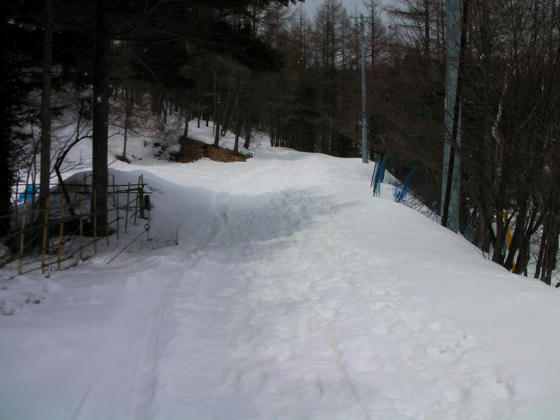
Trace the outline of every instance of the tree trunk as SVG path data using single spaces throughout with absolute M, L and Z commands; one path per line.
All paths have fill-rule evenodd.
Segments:
M 242 126 L 241 121 L 239 118 L 237 122 L 236 121 L 235 134 L 235 138 L 233 152 L 235 153 L 239 153 L 238 148 L 239 150 L 239 139 L 241 131 Z
M 251 140 L 251 133 L 253 122 L 253 107 L 254 103 L 252 95 L 249 95 L 248 100 L 246 107 L 247 107 L 246 116 L 245 126 L 246 132 L 245 140 L 243 146 L 245 149 L 249 149 Z M 252 73 L 248 82 L 249 84 L 248 89 L 251 93 L 255 86 L 254 80 L 254 76 Z
M 376 33 L 375 28 L 376 18 L 375 5 L 373 1 L 374 0 L 370 0 L 369 8 L 370 20 L 370 26 L 371 32 L 370 34 L 371 38 L 370 42 L 371 52 L 371 62 L 372 66 L 375 63 L 376 49 L 375 50 L 376 42 Z M 356 54 L 356 57 L 359 57 L 359 54 Z
M 426 58 L 430 58 L 430 17 L 429 0 L 424 0 L 424 53 Z
M 218 71 L 218 67 L 216 66 L 214 70 L 214 76 L 213 97 L 213 109 L 214 131 L 218 122 L 218 116 L 217 118 L 219 100 L 217 76 Z M 207 127 L 208 125 L 208 119 L 207 121 Z
M 542 267 L 544 256 L 544 252 L 546 245 L 546 240 L 544 234 L 541 237 L 540 245 L 537 259 L 535 271 L 534 276 L 535 279 L 539 279 Z
M 11 191 L 11 187 L 13 176 L 11 168 L 11 123 L 10 119 L 11 110 L 10 101 L 12 85 L 8 82 L 8 59 L 7 46 L 6 21 L 7 19 L 6 4 L 0 8 L 0 104 L 0 207 L 0 236 L 6 235 L 10 229 L 8 216 L 10 211 Z
M 245 140 L 243 146 L 245 149 L 249 149 L 251 140 L 252 119 L 252 115 L 250 110 L 248 110 L 248 112 L 246 124 L 246 133 Z
M 94 66 L 94 76 L 93 93 L 94 97 L 93 118 L 92 172 L 92 192 L 95 197 L 95 204 L 91 204 L 96 209 L 97 217 L 97 234 L 101 236 L 105 235 L 107 222 L 107 196 L 108 174 L 107 156 L 108 150 L 108 122 L 109 108 L 108 104 L 109 94 L 109 76 L 108 57 L 110 42 L 107 32 L 106 19 L 104 4 L 104 0 L 96 0 L 96 9 L 95 51 Z
M 183 135 L 184 140 L 188 139 L 189 127 L 190 114 L 187 108 L 185 108 L 185 117 L 184 115 L 185 123 Z
M 125 99 L 126 102 L 125 107 L 125 113 L 124 132 L 124 136 L 122 156 L 126 161 L 126 154 L 128 134 L 128 130 L 130 125 L 130 117 L 132 109 L 132 95 L 129 89 L 126 90 Z
M 215 130 L 214 133 L 214 146 L 218 147 L 219 146 L 220 134 L 220 128 L 221 128 L 219 123 L 215 122 L 214 125 Z
M 50 188 L 50 169 L 51 131 L 51 93 L 52 71 L 53 23 L 53 0 L 45 0 L 45 22 L 43 52 L 42 81 L 41 108 L 41 148 L 40 171 L 39 206 L 41 210 L 45 210 Z
M 558 203 L 553 199 L 549 206 L 546 217 L 544 218 L 543 227 L 543 238 L 541 242 L 541 248 L 543 248 L 544 246 L 540 269 L 541 267 L 540 279 L 548 285 L 552 285 L 552 274 L 556 267 L 557 257 L 559 244 L 558 241 L 560 230 L 558 215 Z
M 233 106 L 235 93 L 234 94 L 233 88 L 230 87 L 227 92 L 224 105 L 222 111 L 218 114 L 220 114 L 221 129 L 221 137 L 225 136 L 226 133 L 229 128 L 230 123 L 234 105 Z

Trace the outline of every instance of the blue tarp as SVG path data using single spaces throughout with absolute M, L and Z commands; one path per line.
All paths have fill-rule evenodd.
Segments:
M 18 203 L 25 202 L 33 199 L 36 193 L 38 192 L 39 188 L 36 186 L 28 184 L 26 187 L 25 191 L 21 193 L 19 193 L 18 200 L 17 198 Z

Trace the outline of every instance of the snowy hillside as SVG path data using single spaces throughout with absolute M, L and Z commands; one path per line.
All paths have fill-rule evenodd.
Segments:
M 555 332 L 560 313 L 560 294 L 542 283 L 514 275 L 484 259 L 477 248 L 409 208 L 370 195 L 369 183 L 373 165 L 363 165 L 359 159 L 342 159 L 269 147 L 262 137 L 250 148 L 255 157 L 244 163 L 218 163 L 205 159 L 187 165 L 143 157 L 129 165 L 115 160 L 111 170 L 120 180 L 135 179 L 141 172 L 152 191 L 151 236 L 177 234 L 178 246 L 130 248 L 108 265 L 102 254 L 66 271 L 54 272 L 48 280 L 36 274 L 19 277 L 5 287 L 3 299 L 40 284 L 45 298 L 38 305 L 24 305 L 11 316 L 0 316 L 0 419 L 302 419 L 560 419 L 559 365 L 556 360 L 560 342 Z M 191 136 L 211 142 L 211 128 L 191 129 Z M 144 149 L 139 144 L 130 148 L 138 158 Z

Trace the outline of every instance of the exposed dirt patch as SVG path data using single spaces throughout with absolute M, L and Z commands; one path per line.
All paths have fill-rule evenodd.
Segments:
M 180 142 L 181 147 L 180 151 L 172 155 L 175 161 L 185 163 L 189 163 L 205 157 L 215 161 L 224 162 L 235 162 L 246 161 L 248 157 L 239 153 L 235 153 L 228 149 L 206 144 L 207 143 L 188 138 L 186 139 L 181 139 Z
M 127 158 L 121 155 L 116 155 L 115 157 L 116 159 L 126 163 L 130 164 L 130 160 Z

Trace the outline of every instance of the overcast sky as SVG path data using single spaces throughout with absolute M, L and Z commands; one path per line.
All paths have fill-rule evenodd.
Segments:
M 311 18 L 314 16 L 316 11 L 323 2 L 323 0 L 304 0 L 303 7 L 308 17 Z M 362 7 L 362 0 L 341 0 L 342 4 L 344 5 L 347 10 L 349 14 L 353 14 L 356 7 L 358 8 L 358 11 L 365 11 Z M 299 7 L 299 5 L 295 7 Z
M 363 0 L 341 0 L 349 15 L 354 15 L 355 11 L 366 14 L 367 10 L 362 6 Z M 297 6 L 291 6 L 294 7 L 298 7 L 302 4 L 308 18 L 313 18 L 317 10 L 324 0 L 306 0 L 303 4 L 298 2 Z M 395 0 L 376 0 L 375 3 L 379 5 L 380 4 L 388 4 L 395 3 Z

